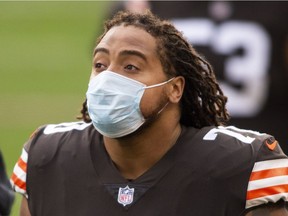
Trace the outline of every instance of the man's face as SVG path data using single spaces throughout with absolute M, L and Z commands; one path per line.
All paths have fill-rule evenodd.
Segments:
M 156 42 L 155 38 L 145 31 L 139 28 L 132 26 L 117 26 L 108 31 L 107 33 L 99 43 L 95 49 L 94 54 L 92 73 L 92 77 L 105 70 L 109 70 L 120 74 L 139 81 L 147 85 L 151 85 L 159 82 L 165 81 L 166 77 L 164 73 L 158 56 L 156 52 Z M 151 80 L 151 75 L 155 78 Z
M 155 38 L 145 31 L 139 28 L 132 26 L 117 26 L 110 29 L 95 48 L 91 78 L 106 70 L 112 71 L 143 83 L 148 86 L 166 81 L 167 79 L 156 51 L 156 42 Z M 142 98 L 140 106 L 143 116 L 147 117 L 151 115 L 158 109 L 159 105 L 162 105 L 167 102 L 167 98 L 165 96 L 165 86 L 161 87 L 144 90 L 145 92 Z

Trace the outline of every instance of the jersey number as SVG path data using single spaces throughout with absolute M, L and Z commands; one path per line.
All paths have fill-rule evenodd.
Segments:
M 214 128 L 209 131 L 204 137 L 203 139 L 206 140 L 215 140 L 218 134 L 218 133 L 222 133 L 228 135 L 237 139 L 243 142 L 244 143 L 250 144 L 256 139 L 248 136 L 245 136 L 239 132 L 246 133 L 248 133 L 260 136 L 262 134 L 258 132 L 249 130 L 240 129 L 233 126 L 225 127 L 219 126 L 218 128 Z
M 268 96 L 268 91 L 269 83 L 268 70 L 270 66 L 271 43 L 271 39 L 266 29 L 257 23 L 246 21 L 227 21 L 220 24 L 216 24 L 212 21 L 208 19 L 186 18 L 188 19 L 178 19 L 172 20 L 179 30 L 184 32 L 183 33 L 194 46 L 200 46 L 209 47 L 216 55 L 222 55 L 227 56 L 224 61 L 224 80 L 220 84 L 224 92 L 229 98 L 227 107 L 232 116 L 246 117 L 255 116 L 260 112 L 264 105 Z M 237 83 L 241 85 L 241 89 L 235 88 L 232 84 Z M 238 50 L 243 50 L 242 54 L 237 54 Z
M 83 122 L 72 122 L 70 123 L 52 124 L 48 125 L 46 128 L 45 127 L 44 134 L 51 134 L 59 132 L 65 132 L 70 131 L 75 129 L 76 130 L 82 130 L 91 125 Z

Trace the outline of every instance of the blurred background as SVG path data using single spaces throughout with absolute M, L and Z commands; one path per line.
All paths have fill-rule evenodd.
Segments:
M 10 177 L 14 165 L 20 155 L 23 144 L 37 127 L 42 124 L 75 121 L 84 100 L 91 69 L 92 53 L 97 36 L 101 33 L 103 21 L 121 9 L 141 11 L 149 8 L 161 17 L 171 19 L 193 45 L 213 66 L 224 91 L 229 98 L 228 108 L 232 116 L 230 124 L 235 125 L 241 128 L 250 129 L 273 134 L 279 141 L 284 151 L 288 153 L 288 30 L 287 22 L 288 18 L 288 2 L 233 1 L 229 2 L 215 1 L 141 1 L 60 1 L 0 2 L 0 121 L 0 149 L 5 160 L 7 173 Z M 13 206 L 11 216 L 18 215 L 20 202 L 20 198 L 18 194 Z
M 1 121 L 0 128 L 0 146 L 6 165 L 7 174 L 10 176 L 15 163 L 20 155 L 23 144 L 28 139 L 30 135 L 39 125 L 69 121 L 75 121 L 84 99 L 91 70 L 92 54 L 95 45 L 95 41 L 102 28 L 102 24 L 109 2 L 103 1 L 91 2 L 87 1 L 67 2 L 63 1 L 39 2 L 9 2 L 0 2 L 0 117 Z M 11 216 L 18 215 L 20 202 L 20 198 L 17 194 L 12 210 Z

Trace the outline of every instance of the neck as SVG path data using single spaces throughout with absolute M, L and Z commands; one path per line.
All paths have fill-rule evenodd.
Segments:
M 166 153 L 176 142 L 181 132 L 181 127 L 177 116 L 171 116 L 168 118 L 163 116 L 163 118 L 154 122 L 153 124 L 146 127 L 134 135 L 129 136 L 117 139 L 113 139 L 104 137 L 104 141 L 105 147 L 112 160 L 124 178 L 129 179 L 136 179 L 144 173 L 149 169 L 166 154 Z M 164 119 L 169 119 L 165 121 Z

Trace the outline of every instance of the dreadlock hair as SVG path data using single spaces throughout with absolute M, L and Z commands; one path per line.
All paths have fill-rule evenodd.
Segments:
M 192 126 L 198 128 L 214 125 L 224 125 L 230 118 L 225 106 L 227 101 L 227 100 L 218 84 L 213 70 L 210 64 L 200 56 L 187 40 L 183 36 L 168 20 L 162 20 L 148 10 L 144 13 L 134 13 L 126 11 L 119 12 L 110 20 L 106 21 L 104 26 L 105 28 L 104 32 L 98 39 L 98 44 L 108 31 L 113 27 L 122 25 L 127 26 L 133 26 L 144 30 L 155 38 L 157 43 L 157 53 L 161 62 L 164 71 L 168 77 L 183 76 L 185 79 L 185 85 L 183 95 L 180 102 L 181 110 L 180 124 L 187 126 Z M 91 122 L 87 109 L 87 98 L 83 104 L 81 112 L 82 116 L 79 118 L 87 122 Z

